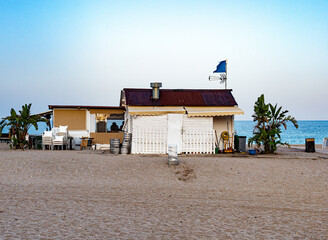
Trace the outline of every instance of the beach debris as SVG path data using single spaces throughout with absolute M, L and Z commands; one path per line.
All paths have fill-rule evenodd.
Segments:
M 196 177 L 196 176 L 193 169 L 185 165 L 182 165 L 182 170 L 179 170 L 174 173 L 177 175 L 179 181 L 187 181 L 193 179 L 197 178 Z

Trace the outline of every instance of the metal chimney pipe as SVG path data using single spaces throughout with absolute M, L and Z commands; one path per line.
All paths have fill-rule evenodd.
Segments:
M 160 82 L 153 82 L 155 83 L 150 83 L 150 87 L 152 88 L 152 99 L 157 100 L 158 100 L 160 96 L 159 95 L 159 88 L 162 87 L 162 83 Z

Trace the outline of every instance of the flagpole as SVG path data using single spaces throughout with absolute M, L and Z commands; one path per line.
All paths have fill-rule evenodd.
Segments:
M 227 89 L 227 58 L 226 60 L 226 78 L 225 85 L 225 89 Z

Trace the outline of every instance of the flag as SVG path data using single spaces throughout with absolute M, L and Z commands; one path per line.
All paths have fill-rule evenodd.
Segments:
M 225 60 L 223 61 L 222 61 L 218 64 L 216 70 L 212 73 L 226 73 L 226 60 Z

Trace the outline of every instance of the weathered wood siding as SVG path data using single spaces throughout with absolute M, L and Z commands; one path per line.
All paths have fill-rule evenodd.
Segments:
M 123 132 L 118 132 L 116 133 L 90 133 L 90 137 L 93 138 L 94 138 L 93 143 L 94 144 L 110 144 L 110 139 L 112 139 L 119 138 L 122 144 L 123 138 Z

